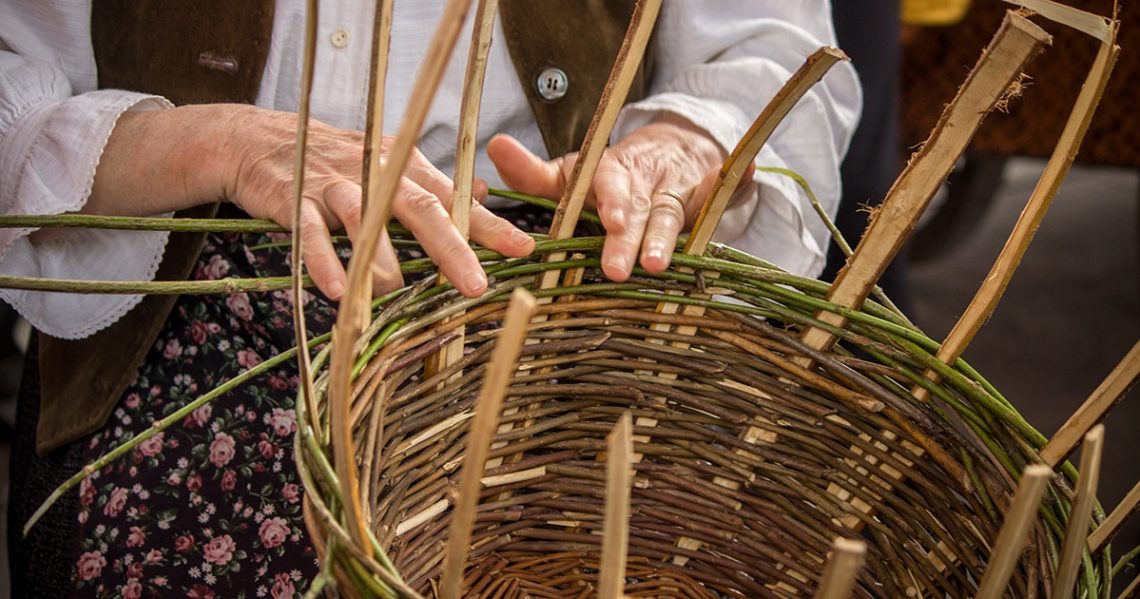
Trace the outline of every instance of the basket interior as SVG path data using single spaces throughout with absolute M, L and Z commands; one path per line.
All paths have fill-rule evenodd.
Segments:
M 680 270 L 615 285 L 588 267 L 581 285 L 562 288 L 531 325 L 485 472 L 464 586 L 476 596 L 591 596 L 596 582 L 605 498 L 605 437 L 625 410 L 633 413 L 636 459 L 631 502 L 626 593 L 631 596 L 811 596 L 818 585 L 834 537 L 863 537 L 870 549 L 856 592 L 859 596 L 972 596 L 976 591 L 1015 478 L 1033 450 L 1015 419 L 998 417 L 1003 400 L 966 367 L 957 368 L 927 404 L 915 401 L 910 390 L 931 358 L 922 336 L 873 303 L 853 318 L 839 345 L 825 355 L 808 351 L 797 339 L 827 287 L 756 264 L 723 263 L 732 267 L 695 276 Z M 509 290 L 534 282 L 529 273 L 511 278 L 501 272 L 494 291 L 476 302 L 445 293 L 392 306 L 374 324 L 373 352 L 356 381 L 353 411 L 367 524 L 410 586 L 429 595 L 440 574 L 452 499 L 464 453 L 467 429 Z M 1010 582 L 1012 596 L 1030 596 L 1052 572 L 1046 550 L 1050 527 L 1041 525 Z M 424 379 L 424 358 L 464 329 L 465 358 L 448 369 Z M 701 316 L 660 313 L 659 298 L 682 291 L 706 308 Z M 1058 475 L 1052 497 L 1067 505 L 1067 482 Z M 810 371 L 793 360 L 806 354 L 814 360 Z

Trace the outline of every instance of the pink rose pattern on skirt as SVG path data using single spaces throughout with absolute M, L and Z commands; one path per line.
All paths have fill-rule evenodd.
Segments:
M 133 452 L 80 482 L 77 543 L 73 550 L 76 595 L 82 597 L 288 598 L 302 595 L 319 569 L 301 514 L 303 491 L 291 457 L 297 415 L 293 409 L 297 380 L 292 361 L 194 411 L 180 423 L 139 445 Z M 204 393 L 293 345 L 291 293 L 283 292 L 181 297 L 142 367 L 102 431 L 83 441 L 88 463 Z M 276 276 L 288 274 L 288 247 L 263 247 L 288 240 L 285 235 L 212 234 L 193 275 L 200 280 L 232 276 Z M 306 311 L 310 334 L 326 332 L 335 320 L 335 308 L 322 298 L 305 293 Z M 512 220 L 526 230 L 542 230 L 549 222 L 549 215 L 523 209 Z M 423 257 L 418 252 L 401 247 L 401 260 Z
M 292 444 L 297 421 L 293 405 L 297 380 L 291 363 L 194 411 L 184 421 L 142 443 L 129 455 L 84 480 L 80 486 L 80 540 L 75 565 L 77 595 L 105 597 L 294 597 L 303 593 L 318 567 L 301 518 L 302 489 L 292 462 Z M 293 345 L 290 292 L 181 298 L 139 374 L 114 411 L 106 429 L 88 440 L 85 457 L 92 460 L 210 389 Z M 249 249 L 277 239 L 253 235 L 247 246 L 239 235 L 212 235 L 195 272 L 198 278 L 282 274 L 288 263 L 287 249 Z M 310 330 L 324 332 L 335 318 L 334 308 L 322 299 L 305 294 Z

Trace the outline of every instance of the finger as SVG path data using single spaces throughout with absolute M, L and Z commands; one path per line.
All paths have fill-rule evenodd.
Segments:
M 399 260 L 386 230 L 383 230 L 379 241 L 372 265 L 372 279 L 374 295 L 379 295 L 388 293 L 404 286 L 404 279 L 400 269 Z
M 632 175 L 618 160 L 603 159 L 598 168 L 593 185 L 593 189 L 602 223 L 607 233 L 603 248 L 601 265 L 606 276 L 615 281 L 624 281 L 629 277 L 637 257 L 649 215 L 649 193 L 648 186 L 641 176 Z
M 450 211 L 452 194 L 454 185 L 451 179 L 442 173 L 423 156 L 417 153 L 416 158 L 405 171 L 405 176 L 419 186 L 437 198 L 446 210 Z
M 411 231 L 442 272 L 464 296 L 477 297 L 486 290 L 487 280 L 479 262 L 465 240 L 451 222 L 450 217 L 438 197 L 430 193 L 406 177 L 398 192 L 392 211 L 403 225 Z
M 329 211 L 342 223 L 354 247 L 358 244 L 361 227 L 361 190 L 359 185 L 347 180 L 341 179 L 327 185 L 324 189 L 324 199 Z M 403 277 L 399 270 L 399 262 L 386 230 L 381 230 L 381 237 L 371 263 L 373 290 L 377 293 L 385 293 L 403 286 Z
M 483 203 L 486 199 L 489 193 L 489 187 L 485 180 L 479 178 L 475 178 L 472 187 L 473 201 L 480 203 Z
M 516 227 L 509 221 L 496 215 L 482 205 L 477 204 L 473 206 L 471 217 L 471 239 L 481 245 L 509 257 L 522 257 L 530 254 L 535 246 L 534 239 Z
M 337 179 L 325 185 L 321 191 L 324 203 L 333 218 L 339 222 L 351 240 L 355 243 L 361 226 L 362 218 L 362 204 L 361 189 L 359 185 L 347 179 Z M 335 226 L 331 219 L 326 219 L 331 226 Z
M 339 300 L 343 295 L 346 283 L 346 274 L 332 244 L 327 222 L 312 200 L 307 200 L 302 202 L 299 226 L 306 269 L 321 292 L 331 300 Z
M 566 182 L 559 161 L 545 161 L 534 154 L 512 137 L 505 135 L 497 135 L 488 142 L 487 153 L 504 183 L 512 189 L 528 194 L 557 200 L 561 195 Z
M 672 254 L 676 246 L 677 238 L 685 225 L 685 210 L 684 203 L 670 194 L 655 193 L 651 199 L 650 213 L 642 247 L 640 261 L 643 268 L 654 274 L 662 273 L 670 264 Z

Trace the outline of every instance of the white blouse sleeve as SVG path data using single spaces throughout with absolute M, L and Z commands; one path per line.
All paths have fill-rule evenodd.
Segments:
M 836 44 L 827 0 L 752 0 L 705 0 L 701 2 L 666 2 L 655 32 L 655 69 L 648 97 L 624 108 L 614 133 L 617 140 L 664 113 L 678 114 L 704 129 L 727 151 L 731 151 L 760 112 L 807 56 L 822 46 Z M 839 166 L 856 125 L 861 107 L 861 93 L 855 72 L 847 62 L 836 65 L 794 108 L 759 154 L 756 166 L 787 168 L 806 178 L 824 207 L 834 216 L 840 197 Z M 800 188 L 787 176 L 757 170 L 755 194 L 728 209 L 713 239 L 769 260 L 794 273 L 817 277 L 825 263 L 828 233 Z
M 155 110 L 171 106 L 162 98 L 121 91 L 93 91 L 73 96 L 72 85 L 60 64 L 0 50 L 0 211 L 10 215 L 48 215 L 79 211 L 89 198 L 101 153 L 119 116 L 127 110 Z M 41 239 L 30 235 L 35 229 L 0 229 L 0 275 L 69 279 L 152 280 L 160 262 L 169 233 L 68 229 Z M 142 296 L 49 293 L 3 289 L 0 296 L 43 333 L 62 338 L 83 338 L 113 323 L 140 301 Z

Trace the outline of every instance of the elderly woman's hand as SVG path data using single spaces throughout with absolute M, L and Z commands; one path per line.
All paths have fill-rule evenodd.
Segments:
M 649 272 L 659 273 L 668 267 L 680 233 L 691 228 L 726 156 L 723 150 L 703 131 L 681 117 L 666 115 L 651 124 L 644 126 L 604 152 L 586 204 L 596 208 L 607 232 L 601 265 L 606 275 L 617 282 L 627 280 L 636 261 Z M 489 142 L 487 150 L 505 184 L 521 192 L 557 200 L 562 195 L 577 156 L 573 154 L 544 162 L 511 137 L 498 136 Z
M 361 224 L 361 179 L 363 134 L 312 122 L 309 129 L 306 172 L 300 223 L 292 223 L 292 189 L 296 115 L 248 106 L 222 104 L 180 107 L 169 111 L 126 113 L 116 126 L 98 167 L 93 193 L 84 211 L 91 213 L 135 215 L 160 213 L 218 200 L 230 200 L 252 216 L 270 219 L 285 227 L 300 226 L 307 269 L 319 289 L 331 299 L 339 299 L 345 291 L 346 275 L 331 242 L 330 231 L 343 229 L 355 241 Z M 487 281 L 477 257 L 449 220 L 452 182 L 416 151 L 408 164 L 392 207 L 392 215 L 414 234 L 441 270 L 463 295 L 476 296 L 486 290 Z M 533 251 L 533 239 L 476 203 L 471 214 L 471 238 L 478 243 L 514 258 Z M 385 238 L 374 259 L 374 283 L 378 291 L 388 291 L 403 284 L 394 249 Z

